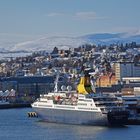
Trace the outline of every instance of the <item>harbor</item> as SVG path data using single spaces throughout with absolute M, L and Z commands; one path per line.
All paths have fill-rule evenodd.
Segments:
M 1 103 L 0 104 L 0 109 L 6 109 L 19 108 L 24 108 L 31 107 L 31 104 L 29 103 L 7 103 L 9 104 L 3 103 L 5 104 Z
M 113 124 L 113 123 L 122 125 L 125 123 L 127 125 L 139 124 L 139 116 L 140 88 L 140 81 L 139 77 L 134 77 L 134 76 L 139 74 L 139 62 L 114 62 L 111 68 L 109 60 L 107 60 L 107 53 L 105 53 L 101 61 L 100 65 L 101 71 L 92 61 L 94 56 L 91 56 L 90 64 L 95 65 L 95 67 L 87 65 L 87 60 L 82 62 L 85 63 L 81 65 L 79 70 L 75 71 L 70 71 L 73 67 L 66 67 L 65 63 L 68 64 L 64 61 L 64 67 L 59 66 L 57 67 L 51 67 L 46 68 L 44 72 L 40 69 L 37 69 L 36 73 L 32 74 L 28 71 L 24 71 L 23 75 L 15 75 L 8 77 L 1 77 L 0 82 L 0 109 L 20 108 L 29 107 L 33 107 L 38 115 L 50 122 L 66 123 L 75 124 L 102 125 Z M 131 73 L 126 73 L 125 72 L 124 68 L 129 68 L 130 65 L 133 69 Z M 54 109 L 59 110 L 59 113 L 51 112 L 51 106 L 53 111 Z M 127 75 L 133 74 L 133 77 L 126 77 L 122 75 Z M 82 116 L 83 113 L 83 119 L 78 118 L 76 121 L 77 116 Z M 91 112 L 84 115 L 84 111 Z M 75 58 L 71 57 L 72 64 Z M 60 101 L 56 101 L 56 99 L 54 99 L 59 97 Z M 118 74 L 117 70 L 122 66 Z M 66 117 L 65 112 L 70 114 Z M 119 83 L 119 78 L 120 78 L 122 83 Z M 46 114 L 44 113 L 50 111 L 50 113 Z M 52 114 L 50 118 L 46 117 Z M 73 116 L 73 118 L 70 117 L 71 113 Z M 75 112 L 70 113 L 70 110 L 73 111 Z M 134 73 L 135 69 L 137 73 Z M 123 77 L 117 77 L 119 75 Z M 38 110 L 44 110 L 43 112 Z M 126 117 L 128 113 L 129 117 Z M 90 118 L 89 116 L 95 116 Z M 56 78 L 57 80 L 57 86 L 56 83 Z M 73 95 L 74 99 L 71 98 Z M 122 115 L 124 118 L 121 119 Z M 112 90 L 114 87 L 114 91 Z M 89 113 L 93 113 L 92 115 Z M 101 67 L 104 66 L 104 68 Z
M 140 128 L 140 23 L 139 12 L 140 0 L 133 1 L 129 0 L 106 1 L 100 0 L 53 0 L 25 0 L 21 1 L 17 0 L 0 0 L 0 17 L 1 21 L 0 26 L 0 140 L 126 140 L 139 140 Z
M 111 139 L 118 140 L 124 140 L 124 137 L 128 139 L 129 140 L 139 140 L 139 132 L 140 126 L 138 125 L 134 125 L 116 128 L 99 126 L 74 125 L 70 125 L 54 123 L 47 123 L 43 121 L 40 121 L 40 118 L 28 118 L 27 113 L 28 112 L 32 112 L 32 108 L 23 108 L 19 109 L 20 108 L 16 109 L 0 110 L 1 117 L 0 118 L 0 139 L 9 140 L 30 140 L 46 140 L 44 139 L 53 140 L 60 140 L 64 139 L 73 140 L 82 140 L 80 139 L 87 140 L 93 140 L 91 139 L 98 140 L 107 140 Z

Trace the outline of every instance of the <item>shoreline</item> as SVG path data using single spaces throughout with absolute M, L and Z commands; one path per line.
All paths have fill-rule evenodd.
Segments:
M 12 104 L 2 104 L 0 105 L 0 109 L 5 109 L 18 108 L 22 108 L 31 107 L 31 104 L 27 103 L 16 103 Z

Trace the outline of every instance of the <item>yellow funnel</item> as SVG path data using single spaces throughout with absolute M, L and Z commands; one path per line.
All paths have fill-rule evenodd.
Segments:
M 78 93 L 83 94 L 93 93 L 93 91 L 91 87 L 90 78 L 89 76 L 83 76 L 85 77 L 81 77 L 80 82 L 77 87 Z

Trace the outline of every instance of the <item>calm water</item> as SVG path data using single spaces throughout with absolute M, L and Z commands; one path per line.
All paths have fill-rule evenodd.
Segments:
M 25 109 L 16 109 L 0 110 L 0 140 L 126 140 L 124 139 L 131 140 L 139 140 L 140 138 L 140 126 L 130 126 L 118 128 L 114 128 L 89 126 L 71 125 L 59 124 L 42 122 L 39 118 L 28 118 L 26 113 L 33 110 L 31 108 L 27 108 Z

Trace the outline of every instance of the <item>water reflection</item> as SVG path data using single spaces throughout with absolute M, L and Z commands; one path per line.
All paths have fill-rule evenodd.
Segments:
M 97 126 L 93 126 L 77 125 L 73 125 L 63 124 L 49 123 L 41 121 L 38 121 L 37 125 L 40 127 L 43 127 L 41 128 L 46 129 L 46 132 L 49 133 L 51 132 L 50 136 L 51 138 L 53 132 L 53 134 L 57 134 L 57 136 L 58 140 L 60 137 L 60 139 L 64 137 L 66 138 L 75 140 L 80 139 L 97 139 L 99 135 L 108 129 L 107 127 Z
M 49 123 L 40 121 L 39 122 L 40 118 L 28 118 L 27 116 L 27 112 L 31 111 L 30 107 L 29 109 L 18 109 L 0 110 L 0 140 L 51 140 L 126 140 L 124 139 L 131 140 L 139 140 L 139 134 L 140 126 L 139 125 L 135 126 L 117 127 L 118 128 L 95 126 L 75 125 L 60 124 L 54 123 Z

